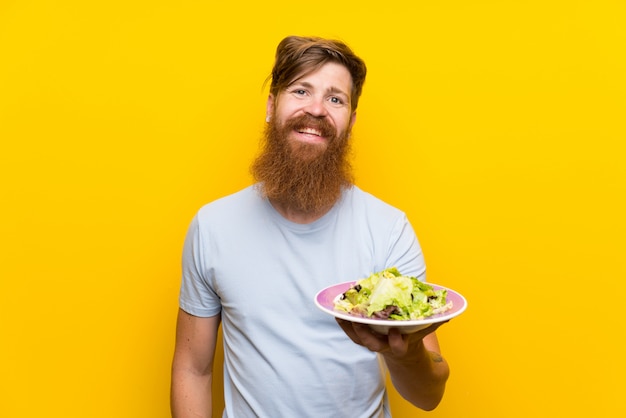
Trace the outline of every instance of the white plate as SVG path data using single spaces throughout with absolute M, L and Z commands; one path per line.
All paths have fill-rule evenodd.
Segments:
M 382 334 L 387 334 L 390 328 L 395 328 L 399 329 L 401 333 L 406 334 L 415 332 L 428 326 L 435 323 L 448 321 L 464 312 L 467 307 L 467 301 L 461 294 L 445 287 L 429 283 L 435 289 L 447 289 L 447 301 L 452 303 L 452 308 L 441 314 L 436 314 L 421 320 L 399 320 L 377 319 L 354 316 L 342 311 L 338 311 L 334 309 L 334 301 L 357 282 L 351 281 L 333 285 L 319 291 L 314 298 L 315 305 L 324 312 L 338 318 L 350 321 L 369 325 L 373 330 Z

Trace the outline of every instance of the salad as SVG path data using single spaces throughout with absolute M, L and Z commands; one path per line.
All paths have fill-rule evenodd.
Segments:
M 352 315 L 368 318 L 377 319 L 406 320 L 420 320 L 436 314 L 444 312 L 452 308 L 452 302 L 446 302 L 447 289 L 438 289 L 413 277 L 403 275 L 394 267 L 372 274 L 367 278 L 359 280 L 345 292 L 339 295 L 334 302 L 334 308 L 339 311 L 344 311 Z

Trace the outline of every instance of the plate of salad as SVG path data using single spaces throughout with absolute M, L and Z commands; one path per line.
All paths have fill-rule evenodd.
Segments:
M 373 330 L 382 334 L 387 334 L 390 328 L 398 328 L 401 333 L 413 333 L 434 323 L 445 322 L 463 313 L 467 307 L 467 301 L 461 294 L 443 286 L 424 282 L 414 277 L 403 275 L 394 267 L 372 274 L 366 278 L 335 284 L 319 291 L 314 298 L 315 305 L 324 312 L 338 318 L 354 322 L 368 324 Z

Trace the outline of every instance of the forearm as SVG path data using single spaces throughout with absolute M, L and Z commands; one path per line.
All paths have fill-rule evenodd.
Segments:
M 212 418 L 212 394 L 211 390 L 212 380 L 212 374 L 196 374 L 189 372 L 174 370 L 172 374 L 171 393 L 171 410 L 173 418 Z
M 419 342 L 416 346 L 410 348 L 411 355 L 402 359 L 398 359 L 389 354 L 384 356 L 394 386 L 403 398 L 419 408 L 426 410 L 431 410 L 437 407 L 443 396 L 445 389 L 445 385 L 449 375 L 449 366 L 443 357 L 437 352 L 427 350 L 423 343 Z
M 172 364 L 171 397 L 171 410 L 173 418 L 211 418 L 212 414 L 212 392 L 211 392 L 213 363 L 219 324 L 221 319 L 219 315 L 211 317 L 197 317 L 179 309 L 177 324 L 175 352 Z

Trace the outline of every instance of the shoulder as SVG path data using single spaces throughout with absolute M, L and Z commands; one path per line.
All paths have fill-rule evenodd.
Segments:
M 364 211 L 373 215 L 383 216 L 398 217 L 404 216 L 404 212 L 379 198 L 370 193 L 363 190 L 357 186 L 353 186 L 349 189 L 347 189 L 344 195 L 344 200 L 348 206 L 352 207 L 352 210 L 359 210 Z
M 208 218 L 212 218 L 225 216 L 230 217 L 243 210 L 250 210 L 256 205 L 260 204 L 263 200 L 257 192 L 254 186 L 252 185 L 229 195 L 217 199 L 206 204 L 199 209 L 197 216 L 200 220 Z

